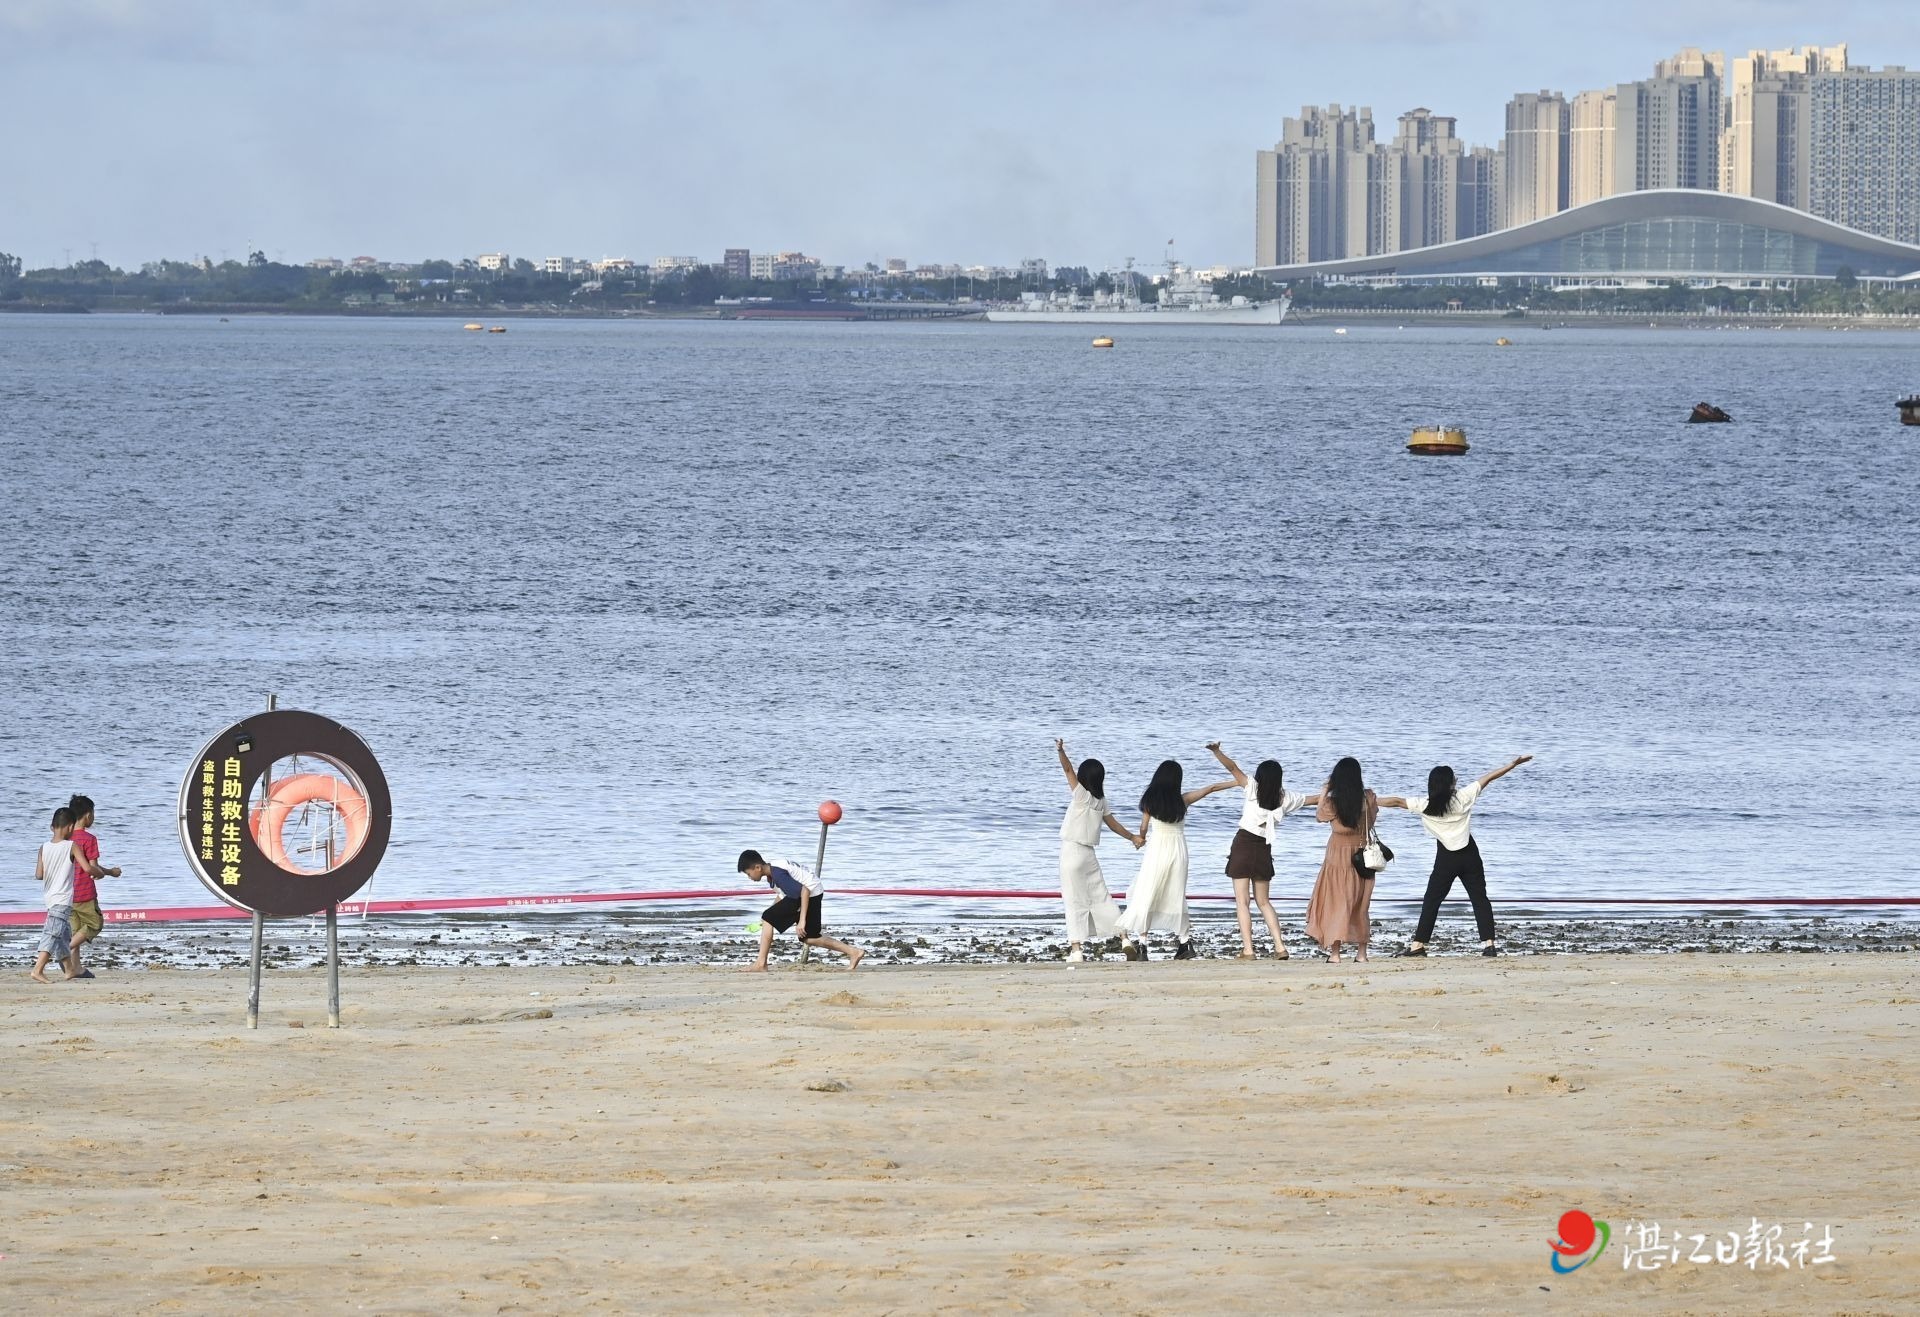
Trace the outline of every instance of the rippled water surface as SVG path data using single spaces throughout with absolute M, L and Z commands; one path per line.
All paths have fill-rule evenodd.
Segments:
M 1352 752 L 1382 792 L 1418 791 L 1437 760 L 1473 775 L 1522 750 L 1539 758 L 1489 791 L 1476 826 L 1499 894 L 1516 897 L 1920 894 L 1920 685 L 1914 669 L 1920 433 L 1896 425 L 1893 398 L 1920 385 L 1920 337 L 1858 333 L 1557 330 L 1403 330 L 1387 327 L 1135 331 L 1099 353 L 1076 326 L 512 322 L 507 335 L 470 334 L 445 321 L 0 316 L 0 826 L 17 858 L 0 909 L 37 906 L 28 858 L 50 808 L 78 789 L 99 800 L 111 905 L 203 902 L 175 840 L 175 791 L 203 739 L 273 691 L 359 730 L 384 761 L 397 803 L 393 842 L 374 897 L 729 886 L 741 846 L 810 853 L 819 798 L 848 806 L 827 861 L 830 885 L 1053 886 L 1062 787 L 1050 738 L 1101 758 L 1128 804 L 1162 756 L 1206 781 L 1204 741 L 1219 736 L 1247 765 L 1273 754 L 1303 790 Z M 1234 797 L 1194 809 L 1195 891 L 1220 890 Z M 1325 831 L 1297 817 L 1281 830 L 1279 893 L 1305 895 Z M 1401 448 L 1412 425 L 1440 418 L 1468 426 L 1466 460 L 1412 459 Z M 1429 847 L 1405 816 L 1387 816 L 1402 855 L 1380 895 L 1418 895 Z M 1703 397 L 1734 413 L 1730 427 L 1677 423 Z M 903 902 L 863 910 L 899 920 L 954 912 Z M 1116 887 L 1134 866 L 1112 836 L 1103 854 Z

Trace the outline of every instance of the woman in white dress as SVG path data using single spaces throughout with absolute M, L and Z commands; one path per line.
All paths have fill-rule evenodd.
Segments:
M 1141 869 L 1128 894 L 1128 904 L 1118 924 L 1122 931 L 1140 940 L 1129 952 L 1129 959 L 1148 960 L 1144 936 L 1153 929 L 1175 932 L 1179 942 L 1174 959 L 1196 959 L 1186 905 L 1189 853 L 1183 826 L 1188 806 L 1209 795 L 1234 787 L 1232 778 L 1191 792 L 1182 792 L 1183 769 L 1175 760 L 1162 761 L 1141 798 L 1143 848 Z
M 1070 805 L 1061 829 L 1060 877 L 1070 947 L 1067 961 L 1084 961 L 1083 942 L 1103 942 L 1114 934 L 1121 911 L 1109 892 L 1095 851 L 1103 824 L 1138 848 L 1143 840 L 1120 824 L 1105 800 L 1103 763 L 1095 758 L 1082 761 L 1076 770 L 1066 751 L 1063 739 L 1056 738 L 1056 752 L 1071 793 Z M 1125 940 L 1129 960 L 1133 958 L 1131 938 Z

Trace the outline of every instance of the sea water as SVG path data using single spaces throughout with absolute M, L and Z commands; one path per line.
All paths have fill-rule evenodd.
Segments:
M 1336 757 L 1353 754 L 1382 793 L 1418 793 L 1435 762 L 1472 777 L 1523 751 L 1538 757 L 1485 794 L 1475 824 L 1497 893 L 1520 898 L 1920 895 L 1920 682 L 1914 678 L 1920 433 L 1898 426 L 1892 401 L 1920 381 L 1920 338 L 1896 333 L 1352 327 L 1125 330 L 1107 352 L 1074 326 L 513 320 L 506 335 L 469 334 L 447 320 L 0 315 L 0 825 L 16 858 L 0 909 L 37 907 L 28 861 L 51 809 L 77 790 L 97 800 L 110 906 L 205 903 L 177 843 L 176 792 L 204 739 L 275 693 L 359 731 L 383 762 L 396 803 L 374 898 L 738 887 L 733 858 L 745 846 L 811 859 L 821 798 L 846 806 L 826 860 L 829 887 L 1052 888 L 1065 793 L 1051 738 L 1103 760 L 1123 820 L 1158 760 L 1179 758 L 1192 786 L 1219 778 L 1202 743 L 1219 737 L 1246 768 L 1275 756 L 1294 790 L 1317 790 Z M 1221 891 L 1237 796 L 1197 804 L 1189 823 L 1195 893 Z M 1281 826 L 1275 895 L 1305 897 L 1326 839 L 1308 814 Z M 1403 857 L 1380 881 L 1381 900 L 1418 899 L 1430 845 L 1408 816 L 1388 813 L 1383 831 Z M 1408 456 L 1413 426 L 1464 424 L 1473 450 L 1462 460 Z M 938 922 L 980 913 L 961 902 L 863 901 L 863 917 Z M 1729 409 L 1733 425 L 1682 424 L 1702 398 Z M 1101 853 L 1117 888 L 1134 862 L 1111 835 Z

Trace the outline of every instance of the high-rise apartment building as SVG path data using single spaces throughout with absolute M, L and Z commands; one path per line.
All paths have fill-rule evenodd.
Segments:
M 1305 262 L 1369 254 L 1370 187 L 1377 187 L 1369 157 L 1375 153 L 1374 128 L 1370 108 L 1344 111 L 1337 105 L 1304 108 L 1300 117 L 1283 120 L 1283 136 L 1273 149 L 1256 154 L 1256 264 L 1268 265 Z
M 1271 150 L 1256 153 L 1256 264 L 1269 265 L 1388 253 L 1454 241 L 1493 231 L 1501 226 L 1504 151 L 1468 147 L 1458 135 L 1456 120 L 1421 107 L 1400 116 L 1392 142 L 1377 143 L 1370 110 L 1347 111 L 1306 107 L 1299 118 L 1285 120 L 1283 139 Z
M 1568 197 L 1569 116 L 1567 103 L 1562 93 L 1543 91 L 1515 95 L 1506 106 L 1505 161 L 1505 213 L 1503 228 L 1548 217 L 1566 208 Z
M 1807 207 L 1816 216 L 1897 241 L 1920 243 L 1920 72 L 1891 65 L 1878 71 L 1861 68 L 1808 75 L 1806 143 Z
M 1653 79 L 1616 86 L 1614 181 L 1616 192 L 1669 188 L 1718 189 L 1720 180 L 1721 94 L 1724 59 L 1719 53 L 1705 54 L 1691 48 L 1657 65 Z
M 1392 144 L 1375 155 L 1379 162 L 1378 229 L 1374 250 L 1378 252 L 1409 250 L 1473 235 L 1469 214 L 1463 210 L 1461 189 L 1464 176 L 1465 143 L 1457 136 L 1455 118 L 1435 115 L 1422 106 L 1400 117 Z
M 744 280 L 752 278 L 751 249 L 737 248 L 727 248 L 723 253 L 722 267 L 725 274 L 729 279 Z
M 1463 230 L 1460 236 L 1466 237 L 1495 232 L 1502 228 L 1505 211 L 1505 165 L 1504 148 L 1473 147 L 1462 161 L 1461 201 Z
M 1568 207 L 1579 206 L 1613 195 L 1616 190 L 1614 168 L 1617 94 L 1612 89 L 1581 92 L 1569 104 Z
M 1805 79 L 1811 74 L 1844 71 L 1847 67 L 1847 45 L 1750 52 L 1728 63 L 1719 184 L 1721 191 L 1805 207 L 1805 185 L 1792 152 L 1804 106 Z

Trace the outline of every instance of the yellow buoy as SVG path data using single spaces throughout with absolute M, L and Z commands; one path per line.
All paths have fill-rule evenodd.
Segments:
M 462 327 L 468 331 L 482 331 L 485 327 L 477 322 L 469 322 Z
M 1114 344 L 1114 340 L 1109 337 L 1098 337 L 1092 340 L 1092 346 L 1098 348 L 1111 348 Z
M 1512 345 L 1511 340 L 1505 337 L 1500 337 L 1495 340 L 1495 345 L 1504 347 Z
M 1415 429 L 1407 446 L 1409 452 L 1418 455 L 1464 455 L 1469 447 L 1464 428 L 1457 426 L 1424 426 Z

